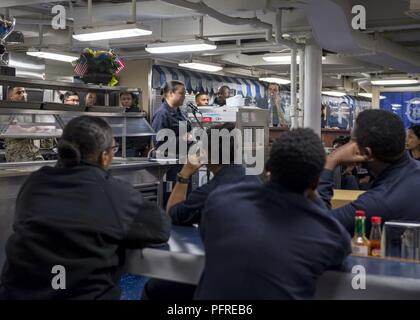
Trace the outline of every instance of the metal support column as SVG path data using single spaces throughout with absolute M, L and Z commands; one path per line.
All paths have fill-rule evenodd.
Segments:
M 290 116 L 291 120 L 291 128 L 293 129 L 298 127 L 299 126 L 298 122 L 299 112 L 297 104 L 297 70 L 297 50 L 292 48 L 291 53 L 291 68 L 290 72 L 291 88 L 291 112 Z
M 298 54 L 299 52 L 299 89 L 298 114 L 298 127 L 303 127 L 304 107 L 304 78 L 305 80 L 304 71 L 305 62 L 304 55 L 304 49 L 299 49 Z
M 304 71 L 305 69 L 304 90 L 304 104 L 305 108 L 304 117 L 304 126 L 313 129 L 319 136 L 321 133 L 321 99 L 322 77 L 322 49 L 316 44 L 314 40 L 309 39 L 305 47 L 305 64 Z

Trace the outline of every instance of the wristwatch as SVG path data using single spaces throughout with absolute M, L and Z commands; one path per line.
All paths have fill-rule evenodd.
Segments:
M 190 179 L 188 178 L 181 177 L 183 176 L 179 173 L 177 175 L 177 182 L 180 183 L 184 184 L 188 184 Z

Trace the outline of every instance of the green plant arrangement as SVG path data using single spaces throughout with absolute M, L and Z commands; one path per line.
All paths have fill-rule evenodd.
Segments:
M 106 84 L 110 86 L 115 86 L 118 82 L 117 76 L 125 67 L 124 61 L 112 50 L 107 51 L 95 50 L 86 47 L 80 55 L 80 57 L 74 64 L 74 73 L 81 78 L 85 83 Z

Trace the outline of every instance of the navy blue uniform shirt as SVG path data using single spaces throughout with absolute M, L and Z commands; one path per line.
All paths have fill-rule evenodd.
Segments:
M 201 230 L 206 256 L 204 270 L 195 294 L 195 299 L 308 299 L 313 297 L 318 277 L 328 268 L 340 266 L 350 251 L 350 237 L 344 228 L 334 219 L 329 216 L 327 211 L 308 200 L 302 194 L 292 193 L 277 185 L 253 185 L 243 182 L 238 184 L 222 186 L 212 193 L 209 197 L 202 215 Z
M 191 124 L 186 114 L 185 114 L 178 108 L 172 108 L 168 105 L 166 101 L 164 101 L 158 110 L 152 118 L 152 127 L 157 134 L 159 130 L 164 129 L 169 129 L 173 130 L 177 138 L 177 145 L 178 147 L 179 137 L 180 121 L 183 121 L 187 122 L 187 132 L 191 131 Z M 154 136 L 153 140 L 155 148 L 157 148 L 165 142 L 162 141 L 157 142 Z
M 0 289 L 0 299 L 40 299 L 44 300 L 59 299 L 120 299 L 120 289 L 118 284 L 121 268 L 125 261 L 125 248 L 142 248 L 152 244 L 158 244 L 166 242 L 170 234 L 170 219 L 152 203 L 144 199 L 141 193 L 126 182 L 113 177 L 110 173 L 96 166 L 88 165 L 81 165 L 72 168 L 52 167 L 46 166 L 31 174 L 20 189 L 16 204 L 13 233 L 7 241 L 6 250 L 7 258 L 2 274 Z M 51 285 L 54 275 L 51 271 L 54 265 L 64 266 L 66 271 L 66 290 L 54 290 Z
M 352 234 L 354 231 L 355 210 L 365 210 L 367 218 L 367 223 L 366 234 L 369 235 L 371 216 L 381 216 L 384 221 L 394 220 L 420 222 L 420 201 L 418 201 L 420 194 L 420 163 L 410 158 L 407 152 L 402 157 L 387 168 L 374 180 L 370 189 L 360 196 L 354 201 L 344 206 L 331 210 L 331 214 Z M 333 172 L 329 170 L 325 169 L 321 175 L 318 191 L 320 195 L 329 208 L 331 208 L 330 201 L 333 195 Z
M 172 219 L 173 224 L 182 225 L 192 225 L 200 222 L 201 218 L 201 213 L 205 205 L 205 203 L 210 193 L 215 190 L 218 186 L 246 181 L 250 183 L 261 183 L 259 176 L 245 175 L 245 167 L 241 165 L 229 164 L 231 165 L 226 165 L 207 183 L 191 192 L 185 201 L 177 204 L 170 209 L 169 213 Z

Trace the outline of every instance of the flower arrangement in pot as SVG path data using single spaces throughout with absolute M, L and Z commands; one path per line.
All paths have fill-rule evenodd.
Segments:
M 111 86 L 115 86 L 118 82 L 117 75 L 124 69 L 125 65 L 123 61 L 113 50 L 105 51 L 86 48 L 81 54 L 79 59 L 74 64 L 74 71 L 85 83 L 104 84 Z

